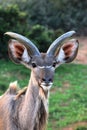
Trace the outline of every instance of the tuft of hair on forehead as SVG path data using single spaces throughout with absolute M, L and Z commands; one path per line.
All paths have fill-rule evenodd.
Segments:
M 41 53 L 42 58 L 45 59 L 46 55 L 46 53 Z

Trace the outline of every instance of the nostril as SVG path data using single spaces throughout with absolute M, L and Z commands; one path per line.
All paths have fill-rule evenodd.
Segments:
M 45 82 L 47 80 L 45 78 L 41 78 L 43 79 L 41 80 Z
M 52 82 L 52 79 L 50 77 L 49 82 Z
M 52 78 L 49 78 L 45 79 L 47 78 L 42 78 L 42 82 L 46 82 L 47 83 L 52 82 Z
M 42 81 L 45 82 L 52 82 L 52 79 L 50 77 L 49 79 L 47 78 L 48 79 L 42 78 Z

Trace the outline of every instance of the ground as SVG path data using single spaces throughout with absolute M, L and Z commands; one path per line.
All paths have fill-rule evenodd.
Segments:
M 87 37 L 79 37 L 81 38 L 77 38 L 79 42 L 79 48 L 77 56 L 74 62 L 76 63 L 83 64 L 87 64 Z M 79 126 L 87 126 L 87 122 L 78 122 L 80 123 L 76 123 L 69 126 L 61 130 L 74 130 Z M 85 130 L 86 130 L 86 129 L 85 128 Z

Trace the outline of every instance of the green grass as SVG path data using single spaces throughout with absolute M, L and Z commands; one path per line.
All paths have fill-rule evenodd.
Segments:
M 86 65 L 70 64 L 66 64 L 61 66 L 56 70 L 54 81 L 54 84 L 52 88 L 50 93 L 49 104 L 49 111 L 48 130 L 57 130 L 61 129 L 62 130 L 62 128 L 67 126 L 76 122 L 83 121 L 87 121 L 87 67 Z M 30 71 L 24 67 L 19 65 L 16 65 L 11 62 L 7 62 L 3 60 L 1 60 L 0 63 L 0 94 L 1 94 L 6 90 L 9 85 L 9 83 L 15 81 L 17 79 L 21 87 L 26 86 L 28 83 L 29 78 L 30 74 Z
M 85 126 L 81 127 L 79 127 L 75 130 L 87 130 L 87 127 L 83 127 Z

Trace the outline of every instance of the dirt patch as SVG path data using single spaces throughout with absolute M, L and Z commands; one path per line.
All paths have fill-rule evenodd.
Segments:
M 77 56 L 75 61 L 74 62 L 81 64 L 87 64 L 87 37 L 79 37 L 81 38 L 77 38 L 79 42 L 79 48 Z
M 78 122 L 76 123 L 75 123 L 68 127 L 61 129 L 62 130 L 75 130 L 79 127 L 84 127 L 82 126 L 87 127 L 87 122 Z

